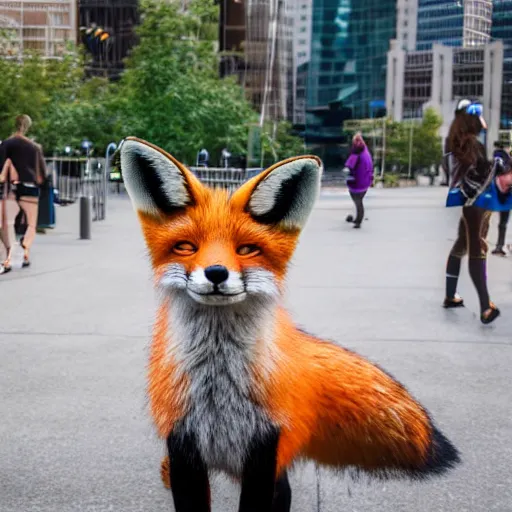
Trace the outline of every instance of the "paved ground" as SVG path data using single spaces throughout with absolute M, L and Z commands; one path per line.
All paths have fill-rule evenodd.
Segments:
M 324 194 L 302 239 L 290 277 L 288 303 L 298 322 L 317 334 L 330 337 L 382 364 L 428 406 L 438 423 L 461 451 L 465 464 L 448 476 L 425 484 L 354 482 L 322 472 L 320 478 L 322 512 L 512 512 L 512 390 L 510 372 L 512 364 L 512 261 L 491 257 L 489 267 L 490 291 L 505 315 L 487 329 L 478 322 L 476 295 L 464 269 L 460 290 L 469 305 L 465 310 L 450 313 L 442 309 L 444 263 L 456 229 L 458 212 L 442 208 L 445 189 L 373 190 L 367 201 L 369 220 L 359 232 L 343 222 L 351 203 L 346 195 Z M 59 229 L 37 239 L 31 268 L 0 277 L 0 512 L 63 512 L 90 511 L 155 512 L 172 510 L 170 494 L 161 487 L 158 470 L 163 449 L 147 419 L 145 395 L 145 365 L 153 312 L 153 294 L 139 228 L 126 200 L 112 200 L 108 221 L 95 225 L 92 242 L 77 241 L 78 221 L 74 207 L 58 210 Z M 317 512 L 316 478 L 312 467 L 297 468 L 293 476 L 293 512 Z M 236 511 L 237 487 L 218 478 L 214 485 L 214 511 Z M 489 236 L 497 236 L 495 224 Z

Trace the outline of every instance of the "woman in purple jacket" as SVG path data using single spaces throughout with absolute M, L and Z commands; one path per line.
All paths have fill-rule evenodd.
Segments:
M 360 133 L 358 133 L 353 137 L 351 153 L 345 164 L 344 172 L 348 173 L 347 183 L 351 197 L 356 207 L 357 214 L 355 219 L 351 214 L 346 218 L 347 222 L 354 222 L 354 228 L 360 228 L 364 217 L 364 212 L 363 199 L 368 189 L 371 185 L 373 181 L 373 162 L 369 151 Z

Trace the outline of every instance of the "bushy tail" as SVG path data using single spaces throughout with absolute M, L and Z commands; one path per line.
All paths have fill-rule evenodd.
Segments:
M 310 378 L 317 379 L 316 408 L 318 412 L 313 434 L 303 455 L 325 465 L 340 468 L 353 468 L 378 476 L 404 476 L 420 479 L 445 472 L 460 462 L 458 451 L 436 427 L 427 412 L 398 381 L 375 365 L 354 353 L 331 344 L 317 341 L 315 350 L 309 356 L 318 359 L 313 362 L 314 373 Z

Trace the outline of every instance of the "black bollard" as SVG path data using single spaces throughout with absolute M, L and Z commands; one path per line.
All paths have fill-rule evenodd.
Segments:
M 81 196 L 80 199 L 80 239 L 85 240 L 91 240 L 91 223 L 92 225 L 91 216 L 91 196 Z

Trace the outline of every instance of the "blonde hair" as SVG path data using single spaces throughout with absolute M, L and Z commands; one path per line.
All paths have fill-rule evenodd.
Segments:
M 32 126 L 32 122 L 31 118 L 27 115 L 23 114 L 16 117 L 15 124 L 15 126 L 16 130 L 22 133 L 26 133 L 30 128 Z

